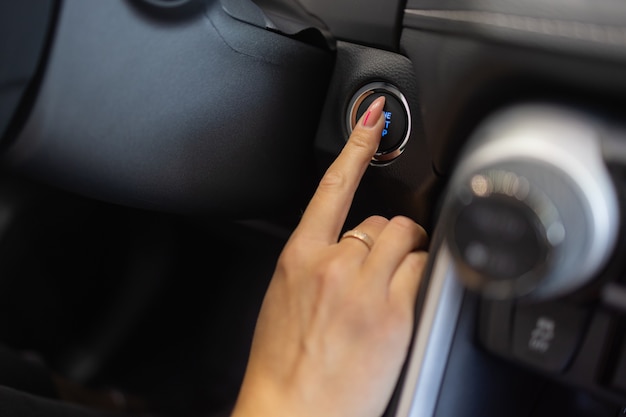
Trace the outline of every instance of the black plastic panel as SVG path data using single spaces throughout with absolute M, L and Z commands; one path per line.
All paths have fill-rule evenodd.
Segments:
M 0 138 L 2 138 L 10 123 L 16 114 L 20 104 L 27 104 L 25 98 L 28 88 L 33 85 L 38 68 L 43 57 L 54 15 L 56 0 L 45 0 L 36 2 L 8 1 L 0 3 L 0 76 Z
M 285 35 L 319 47 L 331 50 L 335 50 L 335 40 L 324 23 L 306 11 L 297 0 L 242 0 L 219 0 L 223 8 L 228 14 L 235 18 Z
M 337 39 L 394 51 L 398 51 L 398 43 L 400 31 L 401 18 L 404 6 L 404 0 L 300 0 L 304 7 L 325 22 L 331 32 Z
M 124 1 L 68 0 L 63 3 L 55 40 L 36 105 L 24 128 L 4 159 L 12 169 L 66 189 L 100 199 L 142 208 L 247 217 L 300 207 L 296 202 L 312 152 L 314 135 L 334 58 L 332 53 L 233 19 L 224 12 L 218 2 L 209 2 L 206 11 L 177 19 L 160 18 Z
M 523 417 L 549 417 L 557 415 L 577 417 L 615 417 L 620 409 L 620 404 L 555 381 L 550 378 L 489 354 L 475 343 L 476 333 L 478 298 L 468 293 L 465 299 L 451 354 L 448 360 L 446 373 L 437 406 L 435 417 L 471 417 L 475 416 L 492 417 L 500 416 Z
M 619 21 L 624 22 L 626 9 L 618 7 L 617 2 L 607 1 L 593 13 L 583 14 L 592 6 L 586 2 L 557 2 L 544 7 L 535 1 L 516 5 L 511 2 L 494 2 L 486 1 L 469 4 L 453 1 L 441 2 L 417 1 L 408 2 L 400 48 L 410 57 L 415 67 L 420 101 L 428 111 L 423 118 L 424 128 L 433 153 L 434 163 L 440 173 L 446 174 L 450 172 L 456 153 L 468 135 L 486 114 L 506 104 L 533 99 L 563 101 L 573 105 L 581 104 L 593 111 L 620 112 L 626 95 L 626 80 L 623 76 L 626 65 L 626 44 L 622 35 L 612 36 L 621 32 L 620 26 L 611 26 Z M 560 19 L 554 18 L 558 11 L 563 11 Z

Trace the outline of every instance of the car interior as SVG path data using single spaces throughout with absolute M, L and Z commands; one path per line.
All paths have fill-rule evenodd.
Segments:
M 228 413 L 238 393 L 259 308 L 279 254 L 327 167 L 339 153 L 358 119 L 373 100 L 385 95 L 385 127 L 380 145 L 358 189 L 344 229 L 348 230 L 370 215 L 408 216 L 423 226 L 430 236 L 429 261 L 417 299 L 413 340 L 384 417 L 466 417 L 626 416 L 626 248 L 623 216 L 626 192 L 626 3 L 620 0 L 165 0 L 34 0 L 0 3 L 0 343 L 89 388 L 112 387 L 147 400 L 166 415 L 196 417 Z

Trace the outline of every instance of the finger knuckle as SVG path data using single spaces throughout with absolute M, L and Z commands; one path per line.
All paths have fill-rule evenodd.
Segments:
M 422 227 L 411 219 L 407 217 L 403 216 L 396 216 L 390 220 L 390 225 L 394 228 L 396 232 L 404 236 L 410 237 L 414 243 L 415 248 L 420 248 L 426 246 L 428 243 L 428 237 L 423 227 Z
M 418 233 L 420 228 L 419 225 L 409 218 L 404 216 L 395 216 L 389 221 L 392 226 L 406 233 Z
M 385 226 L 389 223 L 388 219 L 382 216 L 378 215 L 374 215 L 369 217 L 365 220 L 365 223 L 370 224 L 376 226 Z
M 348 141 L 347 146 L 351 147 L 358 151 L 363 152 L 369 152 L 373 147 L 372 141 L 367 133 L 363 131 L 359 130 L 355 130 Z
M 340 189 L 344 187 L 347 181 L 347 177 L 345 173 L 339 169 L 331 167 L 324 175 L 320 181 L 318 188 L 324 191 L 331 190 Z
M 294 240 L 284 247 L 278 259 L 278 266 L 285 268 L 297 267 L 307 260 L 310 255 L 310 250 L 307 244 L 298 240 Z
M 421 276 L 426 266 L 428 258 L 426 252 L 419 251 L 421 252 L 413 252 L 409 253 L 405 259 L 406 265 L 410 272 L 416 276 Z
M 344 261 L 338 257 L 334 257 L 322 264 L 317 268 L 316 277 L 320 282 L 323 287 L 328 288 L 333 288 L 343 279 L 345 279 L 346 273 L 346 265 Z
M 302 245 L 298 244 L 294 239 L 294 241 L 289 243 L 290 244 L 285 245 L 281 253 L 278 262 L 285 263 L 294 258 L 298 259 L 302 250 Z

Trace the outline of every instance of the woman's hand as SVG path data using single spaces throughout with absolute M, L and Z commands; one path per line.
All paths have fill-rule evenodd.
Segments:
M 382 115 L 384 97 L 374 101 L 358 123 L 343 150 L 324 175 L 300 222 L 282 252 L 261 309 L 243 384 L 232 417 L 334 417 L 378 417 L 384 412 L 397 380 L 410 342 L 416 293 L 427 255 L 422 249 L 428 244 L 425 230 L 407 217 L 396 217 L 390 220 L 377 216 L 366 219 L 356 229 L 372 237 L 373 245 L 355 238 L 338 239 L 359 182 L 378 146 L 384 122 Z

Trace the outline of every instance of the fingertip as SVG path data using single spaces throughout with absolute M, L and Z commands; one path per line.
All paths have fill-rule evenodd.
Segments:
M 374 155 L 379 145 L 382 136 L 382 132 L 384 124 L 383 110 L 385 102 L 385 97 L 381 96 L 374 100 L 363 114 L 353 130 L 347 142 L 350 149 L 363 149 L 368 155 L 368 161 Z
M 377 123 L 382 116 L 383 111 L 386 100 L 384 96 L 380 96 L 372 102 L 361 118 L 359 125 L 366 128 L 371 128 L 376 127 Z

